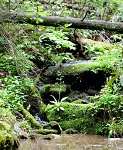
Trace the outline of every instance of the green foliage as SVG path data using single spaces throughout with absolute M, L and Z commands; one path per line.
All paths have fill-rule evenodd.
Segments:
M 104 51 L 104 49 L 101 45 L 97 44 L 99 45 L 95 44 L 93 45 L 86 46 L 87 50 L 89 53 L 94 52 L 99 52 Z
M 37 76 L 37 77 L 34 81 L 28 77 L 24 78 L 23 83 L 24 81 L 25 88 L 25 90 L 26 88 L 25 93 L 27 93 L 27 95 L 29 95 L 32 99 L 34 99 L 32 98 L 37 99 L 41 102 L 41 97 L 37 88 L 36 87 L 36 82 L 37 82 L 39 78 L 39 76 Z M 37 81 L 36 81 L 36 80 L 37 80 Z
M 16 121 L 15 116 L 13 116 L 9 109 L 7 109 L 3 107 L 0 106 L 0 149 L 12 149 L 12 148 L 14 145 L 16 141 L 14 141 L 17 136 L 14 131 L 13 128 L 14 124 Z
M 26 128 L 26 131 L 30 131 L 32 128 L 31 129 L 31 124 L 26 120 L 25 119 L 23 120 L 19 123 L 21 127 L 25 130 Z
M 55 83 L 57 84 L 47 84 L 42 86 L 40 90 L 41 94 L 50 92 L 54 93 L 52 92 L 59 93 L 66 92 L 67 86 L 67 85 L 60 83 L 61 84 Z
M 43 62 L 43 69 L 50 64 L 62 63 L 63 61 L 66 62 L 70 60 L 75 60 L 72 54 L 75 49 L 75 44 L 71 42 L 69 38 L 71 30 L 68 30 L 68 27 L 72 24 L 67 24 L 62 28 L 45 27 L 45 28 L 37 26 L 7 24 L 7 26 L 4 24 L 7 31 L 10 37 L 8 41 L 12 50 L 3 53 L 3 48 L 2 46 L 7 44 L 6 39 L 1 34 L 0 39 L 1 46 L 0 44 L 0 50 L 2 50 L 0 54 L 0 72 L 3 76 L 2 75 L 3 79 L 0 80 L 1 85 L 0 96 L 0 106 L 8 107 L 12 110 L 21 109 L 18 107 L 22 106 L 25 101 L 27 95 L 31 97 L 29 97 L 34 103 L 36 99 L 41 100 L 40 93 L 36 87 L 36 83 L 40 80 L 40 74 L 33 80 L 28 77 L 29 73 L 33 70 L 35 66 L 33 62 L 38 60 L 39 62 Z M 53 108 L 53 110 L 49 110 L 48 116 L 51 120 L 54 119 L 64 121 L 65 118 L 72 122 L 71 124 L 78 129 L 77 127 L 86 131 L 87 131 L 86 126 L 91 128 L 90 131 L 98 130 L 97 134 L 102 130 L 102 126 L 103 122 L 98 122 L 97 125 L 94 117 L 105 113 L 107 114 L 106 118 L 108 121 L 107 127 L 111 136 L 117 131 L 119 133 L 123 131 L 119 129 L 122 127 L 122 121 L 117 123 L 117 119 L 121 120 L 123 107 L 122 96 L 120 96 L 120 90 L 122 83 L 122 49 L 122 35 L 111 33 L 114 35 L 104 32 L 100 33 L 97 31 L 91 31 L 83 30 L 83 37 L 91 38 L 96 39 L 101 38 L 104 42 L 105 38 L 106 38 L 115 42 L 119 41 L 118 45 L 107 49 L 98 44 L 89 45 L 85 46 L 89 54 L 94 54 L 95 58 L 91 58 L 97 62 L 93 62 L 86 65 L 80 64 L 75 65 L 77 66 L 68 66 L 67 72 L 64 68 L 62 70 L 63 74 L 59 71 L 57 71 L 57 75 L 58 73 L 60 83 L 65 72 L 72 74 L 81 73 L 82 71 L 89 70 L 96 72 L 100 69 L 105 70 L 109 73 L 114 70 L 115 75 L 108 83 L 106 87 L 102 93 L 101 92 L 100 98 L 96 105 L 91 108 L 91 104 L 89 105 L 76 105 L 72 106 L 68 103 L 63 103 L 68 97 L 60 98 L 60 94 L 61 90 L 65 90 L 66 87 L 57 87 L 57 92 L 59 93 L 59 98 L 57 99 L 52 95 L 53 101 L 54 106 L 47 106 Z M 30 14 L 35 13 L 37 16 L 40 15 L 44 16 L 47 15 L 53 16 L 51 15 L 70 16 L 80 18 L 84 15 L 84 11 L 85 7 L 89 7 L 89 12 L 87 15 L 86 19 L 90 19 L 114 21 L 123 21 L 123 8 L 122 10 L 123 3 L 119 0 L 90 0 L 86 1 L 74 0 L 76 6 L 83 6 L 82 10 L 76 9 L 76 12 L 73 8 L 69 10 L 69 9 L 65 4 L 58 0 L 50 5 L 41 5 L 40 2 L 34 1 L 0 0 L 0 9 L 13 12 L 19 12 L 25 14 Z M 26 115 L 28 115 L 31 121 L 32 121 L 39 126 L 32 116 L 22 108 Z M 22 126 L 30 130 L 30 126 L 28 126 L 28 122 L 22 121 Z M 3 114 L 8 112 L 2 112 L 0 108 L 0 117 L 4 119 Z M 120 85 L 113 82 L 120 77 Z M 38 18 L 36 23 L 42 22 L 42 19 Z M 53 85 L 51 90 L 55 92 L 56 88 Z M 0 141 L 6 137 L 1 136 Z M 19 76 L 24 77 L 22 80 Z M 3 123 L 0 122 L 2 128 Z M 65 124 L 69 126 L 69 122 Z M 95 127 L 97 129 L 91 129 Z M 97 34 L 99 36 L 96 38 Z M 49 88 L 47 85 L 47 89 Z M 90 118 L 92 119 L 90 122 Z
M 28 74 L 29 70 L 31 70 L 34 66 L 34 65 L 29 59 L 28 60 L 29 56 L 27 58 L 27 54 L 26 56 L 25 52 L 15 49 L 16 50 L 11 50 L 13 51 L 8 54 L 2 54 L 1 52 L 0 57 L 0 68 L 2 68 L 4 72 L 6 72 L 11 75 L 18 75 L 16 74 L 24 76 Z
M 74 56 L 70 53 L 58 53 L 60 54 L 52 55 L 52 63 L 55 64 L 61 64 L 63 62 L 68 62 L 74 60 Z
M 113 82 L 119 78 L 120 76 L 120 83 L 123 87 L 123 83 L 122 79 L 123 81 L 122 77 L 123 73 L 122 71 L 120 72 L 112 73 L 116 76 L 114 76 L 108 81 L 106 85 L 107 87 L 112 86 Z
M 75 44 L 68 40 L 70 39 L 66 36 L 68 36 L 68 32 L 64 32 L 63 30 L 55 30 L 55 28 L 47 28 L 45 32 L 46 33 L 44 33 L 39 37 L 39 41 L 42 43 L 43 40 L 48 39 L 56 44 L 56 48 L 60 49 L 63 48 L 69 48 L 71 50 L 75 50 Z
M 103 91 L 103 95 L 102 93 L 100 100 L 100 103 L 103 103 L 104 105 L 105 106 L 110 110 L 113 106 L 115 110 L 115 105 L 116 107 L 119 102 L 119 98 L 118 91 L 119 90 L 116 86 L 115 84 L 111 87 L 113 88 L 109 87 L 102 90 Z
M 92 59 L 96 59 L 97 62 L 101 62 L 99 63 L 103 66 L 105 66 L 105 70 L 110 69 L 112 69 L 113 72 L 119 69 L 121 69 L 122 63 L 121 59 L 122 60 L 121 48 L 115 48 L 109 51 L 106 51 L 102 53 L 99 54 L 96 58 L 92 58 Z M 117 63 L 117 67 L 116 65 Z
M 23 83 L 21 79 L 17 76 L 11 77 L 13 76 L 9 76 L 5 78 L 4 78 L 2 82 L 3 82 L 3 88 L 4 86 L 3 90 L 0 90 L 2 102 L 3 106 L 7 107 L 14 111 L 18 108 L 18 104 L 22 104 L 21 105 L 24 103 L 25 99 L 26 96 L 24 92 Z
M 20 51 L 16 49 L 16 54 L 15 52 L 13 58 L 14 56 L 14 62 L 16 66 L 16 69 L 19 75 L 25 76 L 28 75 L 29 71 L 33 69 L 34 65 L 28 58 L 26 54 L 24 53 L 26 52 Z
M 109 132 L 109 136 L 108 134 L 109 138 L 116 138 L 114 137 L 118 138 L 116 137 L 122 137 L 123 133 L 123 123 L 122 119 L 119 123 L 116 119 L 117 118 L 112 118 L 112 119 L 107 125 Z
M 17 74 L 17 72 L 15 64 L 13 60 L 13 57 L 12 56 L 8 54 L 4 55 L 5 54 L 0 53 L 0 69 L 1 67 L 3 71 L 6 72 L 11 75 L 16 74 Z

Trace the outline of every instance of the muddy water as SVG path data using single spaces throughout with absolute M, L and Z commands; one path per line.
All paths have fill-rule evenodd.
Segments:
M 33 140 L 27 140 L 21 141 L 21 144 L 19 150 L 123 150 L 123 139 L 115 138 L 107 139 L 109 138 L 101 136 L 95 135 L 89 135 L 79 134 L 69 135 L 63 134 L 59 136 L 52 140 L 43 140 L 39 139 Z

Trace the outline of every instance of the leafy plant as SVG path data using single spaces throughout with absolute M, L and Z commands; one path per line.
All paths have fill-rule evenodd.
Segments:
M 17 74 L 17 72 L 15 64 L 13 61 L 13 57 L 11 55 L 7 54 L 2 54 L 1 52 L 0 57 L 0 68 L 2 68 L 3 72 L 5 72 L 11 75 L 13 75 Z
M 58 53 L 60 54 L 53 55 L 52 58 L 53 61 L 52 62 L 57 65 L 58 64 L 59 65 L 63 62 L 68 62 L 72 60 L 74 60 L 74 58 L 72 54 L 70 53 Z
M 20 125 L 23 129 L 23 130 L 27 130 L 28 131 L 32 129 L 31 126 L 31 124 L 26 120 L 24 119 L 19 123 Z
M 49 101 L 55 105 L 55 109 L 58 111 L 61 111 L 59 110 L 64 111 L 64 108 L 60 106 L 62 102 L 66 100 L 68 97 L 63 97 L 62 99 L 58 100 L 52 95 L 50 96 L 55 100 L 53 101 Z
M 42 44 L 43 40 L 48 39 L 56 44 L 56 48 L 60 49 L 63 48 L 69 48 L 71 50 L 75 50 L 75 44 L 70 41 L 69 40 L 68 36 L 67 38 L 68 32 L 64 32 L 63 30 L 55 30 L 55 28 L 47 28 L 44 34 L 42 34 L 39 38 L 39 40 Z
M 9 108 L 14 111 L 15 110 L 18 108 L 18 104 L 22 104 L 21 105 L 24 103 L 26 95 L 25 96 L 22 80 L 17 76 L 11 77 L 13 76 L 9 76 L 3 79 L 3 90 L 0 91 L 1 95 L 2 102 L 4 106 Z

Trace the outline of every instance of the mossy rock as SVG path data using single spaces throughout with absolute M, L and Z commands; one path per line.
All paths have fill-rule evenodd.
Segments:
M 1 121 L 5 121 L 7 123 L 11 126 L 12 129 L 14 125 L 14 124 L 16 121 L 16 119 L 14 115 L 13 115 L 9 109 L 2 107 L 0 107 L 0 117 L 2 118 Z
M 11 134 L 10 134 L 5 131 L 1 131 L 0 129 L 0 149 L 5 149 L 3 148 L 11 147 L 9 148 L 13 147 L 14 144 L 14 140 Z
M 1 150 L 5 149 L 3 150 L 10 149 L 8 150 L 13 149 L 13 150 L 17 148 L 18 148 L 20 144 L 18 139 L 16 135 L 15 137 L 15 134 L 5 132 L 7 131 L 5 130 L 6 131 L 0 130 L 0 148 Z
M 54 121 L 54 120 L 58 122 L 68 120 L 79 118 L 85 117 L 84 116 L 88 110 L 94 106 L 94 104 L 93 103 L 87 104 L 78 104 L 66 102 L 62 102 L 60 103 L 58 104 L 60 105 L 48 105 L 45 110 L 47 117 L 49 120 L 50 121 Z M 58 108 L 64 108 L 62 109 L 56 109 Z
M 83 61 L 73 64 L 63 64 L 63 66 L 52 66 L 48 68 L 45 74 L 45 75 L 49 77 L 50 76 L 58 76 L 60 71 L 61 76 L 72 75 L 77 75 L 86 71 L 91 71 L 91 70 L 95 72 L 97 72 L 97 70 L 106 70 L 106 65 L 107 67 L 106 63 L 103 62 L 103 63 L 95 61 L 90 61 L 91 60 L 87 61 Z M 108 68 L 109 70 L 111 69 L 109 68 Z
M 103 120 L 102 114 L 100 113 L 97 114 L 96 109 L 96 107 L 94 103 L 86 104 L 78 104 L 72 103 L 64 102 L 60 104 L 61 105 L 59 106 L 64 108 L 64 110 L 57 111 L 56 107 L 55 105 L 51 105 L 47 106 L 46 111 L 47 117 L 50 121 L 53 120 L 57 121 L 60 125 L 63 131 L 71 128 L 78 131 L 79 132 L 87 133 L 104 134 L 105 130 L 104 132 L 105 122 Z
M 63 84 L 60 84 L 56 83 L 54 84 L 47 84 L 42 86 L 40 90 L 41 95 L 45 93 L 53 93 L 51 94 L 56 93 L 62 93 L 66 92 L 67 89 L 67 85 Z
M 48 129 L 51 130 L 52 129 L 57 131 L 57 134 L 61 134 L 62 130 L 59 124 L 55 121 L 53 121 L 49 122 L 49 123 L 44 125 L 43 127 L 44 129 Z
M 70 128 L 66 130 L 65 129 L 64 133 L 69 134 L 77 134 L 78 132 L 78 131 L 72 128 Z
M 33 132 L 44 135 L 51 134 L 58 134 L 58 131 L 54 129 L 37 129 Z
M 43 139 L 50 140 L 54 139 L 54 136 L 51 134 L 46 135 L 42 134 L 40 134 L 32 133 L 31 135 L 30 133 L 30 138 L 33 139 L 37 139 L 38 138 Z
M 0 124 L 0 149 L 9 149 L 18 148 L 19 144 L 17 137 L 17 135 L 14 131 L 14 124 L 16 121 L 15 117 L 11 112 L 11 111 L 5 108 L 1 107 L 0 108 L 0 115 L 1 119 Z
M 105 131 L 106 129 L 104 130 L 105 123 L 104 122 L 99 120 L 97 121 L 96 119 L 92 118 L 77 118 L 77 119 L 66 121 L 68 120 L 64 121 L 61 121 L 59 124 L 61 125 L 62 129 L 66 131 L 67 130 L 70 128 L 72 128 L 74 130 L 78 131 L 80 133 L 84 133 L 99 134 L 104 135 L 104 134 L 108 134 L 108 132 L 106 133 Z
M 31 123 L 32 127 L 41 128 L 42 128 L 42 125 L 37 121 L 35 119 L 30 113 L 19 104 L 18 103 L 18 107 L 22 112 L 27 120 Z
M 57 78 L 61 78 L 59 76 L 59 71 L 62 77 L 61 82 L 63 82 L 68 85 L 69 85 L 69 93 L 66 94 L 69 94 L 71 90 L 72 91 L 76 91 L 74 90 L 82 91 L 90 89 L 93 89 L 99 91 L 104 84 L 105 84 L 106 80 L 107 77 L 111 75 L 110 74 L 112 71 L 113 70 L 112 67 L 108 68 L 108 71 L 106 68 L 106 64 L 102 64 L 98 62 L 92 61 L 84 61 L 81 63 L 79 63 L 68 65 L 67 64 L 62 67 L 51 66 L 46 72 L 46 76 L 44 77 L 48 80 L 46 82 L 50 83 L 54 83 L 57 82 Z

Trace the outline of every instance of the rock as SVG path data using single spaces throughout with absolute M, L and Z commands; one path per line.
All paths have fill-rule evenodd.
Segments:
M 14 130 L 19 134 L 19 138 L 24 139 L 28 139 L 28 134 L 22 130 L 19 123 L 17 121 L 14 125 Z
M 65 129 L 64 133 L 69 134 L 77 134 L 78 132 L 78 131 L 72 128 L 70 128 L 66 130 Z
M 62 130 L 59 124 L 55 121 L 52 121 L 42 127 L 45 129 L 52 129 L 57 131 L 57 134 L 61 134 Z
M 110 68 L 108 68 L 108 70 L 109 72 L 104 71 L 107 69 L 106 68 L 105 64 L 99 62 L 93 61 L 81 61 L 73 63 L 66 64 L 68 63 L 63 64 L 61 67 L 57 66 L 52 66 L 47 69 L 45 74 L 45 78 L 47 83 L 53 83 L 58 82 L 57 80 L 61 78 L 61 82 L 63 82 L 68 85 L 70 85 L 70 90 L 76 90 L 81 91 L 90 89 L 97 90 L 97 91 L 101 89 L 101 87 L 105 84 L 106 78 L 106 76 L 109 76 L 110 72 Z M 105 70 L 104 69 L 105 67 Z
M 30 134 L 30 138 L 35 140 L 35 139 L 39 138 L 40 139 L 44 139 L 49 140 L 54 139 L 54 136 L 49 134 L 47 135 L 45 135 L 33 133 L 34 134 Z

